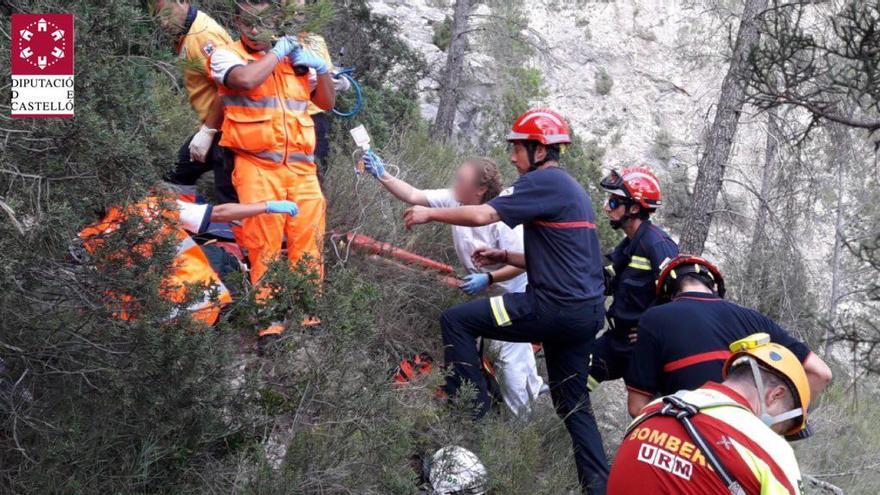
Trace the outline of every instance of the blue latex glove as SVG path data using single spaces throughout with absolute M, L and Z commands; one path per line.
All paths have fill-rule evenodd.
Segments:
M 290 53 L 300 47 L 299 42 L 296 37 L 290 36 L 284 36 L 277 40 L 270 52 L 276 56 L 280 61 Z
M 467 295 L 475 295 L 486 289 L 489 285 L 489 278 L 488 274 L 482 273 L 468 274 L 464 279 L 464 283 L 459 286 Z
M 377 178 L 381 178 L 385 173 L 385 165 L 381 158 L 372 151 L 368 151 L 363 157 L 364 167 L 367 172 Z
M 315 69 L 316 73 L 320 75 L 328 73 L 328 67 L 326 62 L 316 53 L 306 48 L 299 48 L 291 56 L 291 61 L 294 66 L 306 66 Z
M 298 213 L 298 205 L 293 201 L 282 200 L 278 201 L 266 201 L 266 213 L 283 214 L 287 214 L 292 217 L 296 216 Z

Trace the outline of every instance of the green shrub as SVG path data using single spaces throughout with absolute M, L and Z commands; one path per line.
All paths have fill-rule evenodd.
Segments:
M 432 23 L 433 32 L 432 43 L 442 51 L 446 51 L 451 41 L 452 33 L 452 19 L 450 16 L 446 16 L 442 22 L 436 23 Z
M 175 74 L 176 60 L 136 0 L 69 2 L 34 0 L 7 2 L 0 9 L 5 24 L 11 11 L 73 11 L 77 16 L 77 118 L 68 120 L 8 120 L 2 127 L 0 189 L 15 221 L 0 221 L 0 356 L 6 369 L 0 377 L 0 493 L 110 493 L 413 494 L 420 488 L 415 464 L 442 446 L 459 444 L 476 452 L 490 470 L 491 493 L 565 494 L 577 489 L 568 434 L 551 409 L 540 405 L 532 422 L 520 422 L 501 411 L 477 424 L 469 420 L 467 407 L 446 407 L 433 396 L 443 378 L 439 315 L 444 309 L 467 299 L 432 276 L 396 267 L 349 250 L 342 241 L 346 232 L 357 231 L 457 266 L 448 226 L 432 225 L 403 231 L 401 215 L 405 206 L 392 199 L 372 177 L 356 177 L 351 169 L 349 128 L 365 122 L 391 171 L 420 187 L 444 187 L 463 156 L 461 151 L 436 143 L 419 117 L 415 89 L 425 63 L 396 38 L 393 23 L 373 16 L 365 1 L 336 2 L 337 15 L 327 29 L 331 49 L 346 48 L 340 65 L 355 65 L 367 95 L 365 110 L 354 119 L 333 118 L 331 168 L 323 186 L 328 200 L 327 278 L 320 294 L 314 293 L 309 274 L 275 262 L 268 277 L 281 292 L 268 307 L 257 305 L 244 276 L 231 283 L 240 296 L 215 329 L 205 330 L 186 317 L 166 318 L 173 306 L 157 290 L 174 253 L 171 243 L 161 244 L 152 255 L 100 271 L 68 259 L 69 240 L 105 206 L 141 197 L 173 162 L 176 151 L 196 125 Z M 869 460 L 877 458 L 875 391 L 862 386 L 856 399 L 842 387 L 831 390 L 814 416 L 819 435 L 798 447 L 805 472 L 833 481 L 853 493 L 876 493 L 879 483 Z M 520 63 L 531 56 L 529 44 L 508 35 L 522 31 L 522 2 L 515 2 L 492 27 L 493 55 L 506 66 L 492 103 L 498 127 L 487 130 L 486 142 L 499 145 L 489 151 L 505 164 L 502 134 L 515 115 L 543 96 L 541 73 Z M 605 196 L 598 188 L 604 149 L 577 136 L 561 161 L 591 193 L 597 213 Z M 592 397 L 610 455 L 626 422 L 621 384 L 606 384 Z M 399 361 L 426 350 L 439 364 L 428 378 L 408 388 L 392 387 L 391 376 Z M 255 330 L 267 321 L 286 317 L 291 324 L 274 351 L 261 358 L 252 351 Z M 113 319 L 110 292 L 136 294 L 141 310 L 136 321 Z M 110 238 L 107 251 L 128 248 L 148 231 L 137 222 Z M 685 206 L 687 173 L 675 167 L 664 194 Z M 304 330 L 294 323 L 312 312 L 322 317 L 322 326 Z M 618 239 L 599 215 L 600 236 L 606 249 Z M 230 0 L 204 0 L 199 7 L 229 13 Z M 502 166 L 508 183 L 515 178 L 511 166 Z M 8 38 L 0 36 L 0 46 L 9 51 Z
M 659 160 L 664 163 L 668 162 L 673 156 L 672 148 L 674 144 L 674 139 L 670 133 L 665 129 L 660 129 L 655 135 L 653 144 L 651 150 L 652 154 Z

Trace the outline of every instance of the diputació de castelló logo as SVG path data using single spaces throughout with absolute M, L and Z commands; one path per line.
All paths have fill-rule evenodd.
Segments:
M 74 14 L 12 14 L 11 19 L 11 68 L 12 80 L 11 117 L 74 117 Z

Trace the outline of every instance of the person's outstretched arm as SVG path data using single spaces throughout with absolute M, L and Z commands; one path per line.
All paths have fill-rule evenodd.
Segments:
M 517 277 L 525 272 L 525 268 L 521 268 L 511 265 L 506 265 L 502 267 L 492 272 L 491 272 L 493 279 L 495 283 L 507 281 Z M 512 253 L 516 255 L 521 253 Z
M 438 222 L 453 225 L 476 227 L 487 225 L 500 221 L 500 217 L 496 210 L 489 204 L 471 205 L 447 208 L 427 208 L 420 206 L 413 206 L 405 211 L 404 217 L 406 229 L 410 229 L 414 226 L 431 222 Z
M 289 201 L 270 201 L 244 204 L 236 203 L 228 203 L 214 206 L 211 211 L 210 220 L 213 222 L 229 222 L 249 218 L 260 214 L 271 213 L 287 214 L 294 217 L 298 212 L 298 208 L 295 202 Z
M 380 157 L 372 151 L 368 151 L 363 157 L 364 167 L 365 171 L 379 180 L 383 187 L 398 199 L 408 204 L 429 207 L 428 199 L 424 191 L 415 187 L 404 181 L 393 176 L 386 171 L 384 163 Z
M 822 358 L 811 352 L 806 359 L 802 363 L 809 382 L 812 397 L 815 399 L 831 383 L 833 376 L 832 371 Z

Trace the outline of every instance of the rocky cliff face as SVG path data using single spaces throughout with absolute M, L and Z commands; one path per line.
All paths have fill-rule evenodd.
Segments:
M 546 96 L 532 103 L 556 108 L 566 116 L 580 137 L 594 141 L 605 150 L 603 162 L 606 169 L 639 163 L 651 166 L 682 200 L 688 182 L 695 175 L 705 129 L 711 124 L 720 86 L 727 69 L 731 40 L 737 33 L 740 2 L 729 0 L 698 2 L 690 0 L 625 0 L 609 1 L 524 1 L 524 10 L 529 22 L 527 37 L 535 40 L 536 55 L 524 64 L 541 70 Z M 445 66 L 445 54 L 433 42 L 434 26 L 452 13 L 451 2 L 416 0 L 377 0 L 370 3 L 376 13 L 390 17 L 398 23 L 401 37 L 426 58 L 431 74 L 421 82 L 421 106 L 424 118 L 432 120 L 436 112 L 437 75 Z M 727 176 L 754 189 L 759 189 L 766 135 L 766 117 L 747 108 L 741 120 Z M 459 109 L 458 128 L 470 134 L 486 124 L 480 113 L 480 98 L 493 87 L 493 60 L 474 42 L 466 62 L 467 82 Z M 754 198 L 733 182 L 725 186 L 725 193 L 742 206 L 754 205 Z M 478 5 L 471 19 L 478 21 L 493 13 L 486 5 Z M 712 255 L 714 245 L 734 242 L 716 234 L 708 248 Z M 684 204 L 672 205 L 666 211 L 683 208 Z
M 726 67 L 729 34 L 737 28 L 735 12 L 719 6 L 707 7 L 705 3 L 676 0 L 644 1 L 593 1 L 524 2 L 530 30 L 537 38 L 537 55 L 527 65 L 541 69 L 547 96 L 536 103 L 550 106 L 564 113 L 581 136 L 595 140 L 605 148 L 608 166 L 636 161 L 663 168 L 677 162 L 695 164 L 702 131 L 709 120 Z M 380 0 L 370 3 L 376 13 L 390 17 L 399 24 L 402 37 L 427 60 L 431 73 L 421 84 L 422 112 L 430 120 L 436 112 L 437 73 L 444 68 L 445 54 L 433 42 L 434 26 L 451 13 L 451 7 L 423 0 Z M 491 59 L 474 47 L 467 60 L 468 86 L 463 89 L 464 98 L 459 111 L 462 128 L 472 121 L 477 98 L 492 83 Z M 744 142 L 748 149 L 761 148 L 759 136 L 749 133 L 747 121 Z M 488 7 L 481 5 L 475 8 L 473 19 L 478 20 L 492 13 Z M 735 161 L 746 158 L 739 149 Z

